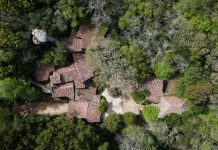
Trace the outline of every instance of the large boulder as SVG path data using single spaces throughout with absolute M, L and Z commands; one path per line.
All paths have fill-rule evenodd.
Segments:
M 48 35 L 45 31 L 38 29 L 34 29 L 32 32 L 33 38 L 33 42 L 36 44 L 42 44 L 47 42 L 51 42 L 55 40 L 56 39 Z

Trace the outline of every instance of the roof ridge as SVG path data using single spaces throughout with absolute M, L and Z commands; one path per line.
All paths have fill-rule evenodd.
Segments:
M 75 65 L 78 75 L 80 78 L 80 80 L 83 80 L 82 75 L 81 75 L 77 66 L 75 62 Z

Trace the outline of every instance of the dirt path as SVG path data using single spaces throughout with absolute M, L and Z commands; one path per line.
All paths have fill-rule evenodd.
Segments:
M 21 114 L 23 116 L 26 114 L 31 113 L 43 115 L 44 114 L 55 115 L 64 114 L 62 113 L 67 113 L 68 111 L 68 103 L 64 103 L 48 102 L 33 102 L 31 103 L 25 104 L 23 105 L 15 106 L 13 109 L 14 112 L 17 113 Z

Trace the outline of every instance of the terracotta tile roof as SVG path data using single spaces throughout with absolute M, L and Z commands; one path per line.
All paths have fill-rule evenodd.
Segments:
M 87 87 L 89 88 L 83 89 L 76 89 L 75 98 L 75 100 L 79 100 L 86 101 L 88 102 L 92 100 L 93 96 L 96 95 L 96 88 L 91 86 Z
M 93 72 L 94 72 L 93 68 L 89 65 L 86 59 L 84 54 L 78 53 L 74 54 L 73 55 L 73 56 L 76 69 L 77 67 L 78 73 L 78 74 L 80 78 L 83 82 L 91 78 L 92 76 L 93 78 Z
M 52 97 L 68 97 L 70 99 L 74 99 L 74 84 L 72 83 L 68 83 L 64 84 L 55 86 L 52 87 Z
M 37 83 L 38 82 L 42 82 L 50 80 L 49 79 L 50 74 L 55 70 L 54 66 L 52 65 L 40 65 L 40 67 L 39 65 L 35 71 L 35 75 Z
M 89 26 L 80 26 L 78 32 L 76 33 L 77 32 L 72 32 L 70 36 L 66 39 L 66 43 L 71 51 L 76 52 L 80 52 L 83 50 L 81 49 L 86 49 L 89 45 L 94 34 L 94 28 Z
M 95 95 L 92 100 L 93 101 L 90 101 L 87 109 L 86 118 L 88 122 L 100 122 L 101 114 L 98 110 L 99 105 L 100 101 L 99 98 L 100 100 L 99 96 L 97 96 Z
M 176 88 L 176 84 L 177 80 L 169 80 L 168 83 L 167 87 L 167 91 L 169 95 L 175 95 L 176 91 L 175 92 Z
M 83 83 L 82 79 L 81 81 L 79 74 L 78 76 L 78 71 L 76 67 L 75 68 L 75 64 L 73 64 L 67 67 L 63 67 L 55 71 L 51 77 L 50 75 L 50 79 L 51 83 L 56 84 L 64 83 L 68 82 L 75 81 L 76 85 L 81 88 L 83 88 L 86 86 Z
M 159 105 L 158 103 L 159 110 L 160 108 L 159 118 L 162 118 L 167 115 L 171 113 L 173 113 L 180 114 L 186 110 L 186 105 L 185 101 L 182 100 L 175 96 L 162 96 Z
M 78 52 L 82 51 L 83 45 L 82 47 L 83 43 L 82 39 L 77 37 L 75 32 L 72 32 L 70 36 L 66 39 L 66 43 L 70 50 L 74 52 Z
M 78 78 L 74 80 L 75 86 L 77 88 L 85 88 L 86 87 L 83 81 L 79 78 Z
M 88 106 L 88 102 L 82 101 L 71 100 L 69 101 L 68 116 L 71 118 L 75 117 L 80 118 L 86 118 L 86 114 Z
M 101 113 L 99 112 L 98 111 L 99 101 L 99 97 L 97 96 L 93 96 L 91 101 L 89 102 L 86 101 L 70 100 L 69 105 L 68 116 L 71 118 L 75 117 L 79 118 L 83 118 L 87 120 L 89 122 L 100 122 Z
M 61 75 L 59 74 L 52 74 L 54 75 L 50 76 L 50 82 L 53 84 L 60 84 L 61 82 Z
M 86 60 L 84 54 L 78 53 L 77 54 L 73 54 L 74 61 L 75 63 L 67 67 L 63 67 L 55 71 L 51 77 L 50 75 L 50 79 L 51 83 L 55 84 L 59 84 L 69 82 L 74 81 L 75 83 L 76 88 L 85 88 L 85 86 L 84 82 L 92 77 L 93 77 L 93 73 L 94 71 L 90 66 Z
M 94 28 L 90 26 L 80 26 L 78 31 L 77 36 L 78 37 L 82 39 L 82 48 L 85 48 L 86 49 L 89 45 L 94 34 Z
M 152 78 L 151 78 L 142 85 L 141 86 L 139 89 L 139 90 L 143 90 L 147 89 L 149 90 L 151 95 L 148 98 L 148 100 L 152 102 L 157 103 L 160 101 L 160 97 L 161 97 L 163 93 L 162 89 L 163 91 L 163 81 L 158 79 Z

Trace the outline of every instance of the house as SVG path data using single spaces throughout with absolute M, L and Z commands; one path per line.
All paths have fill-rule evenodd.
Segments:
M 71 83 L 67 83 L 59 85 L 56 85 L 52 87 L 52 97 L 56 97 L 54 98 L 61 97 L 66 97 L 70 99 L 74 99 L 74 85 L 71 81 Z
M 87 120 L 89 122 L 100 122 L 101 113 L 99 111 L 98 113 L 98 109 L 100 98 L 96 94 L 96 88 L 92 86 L 86 84 L 87 80 L 88 80 L 93 77 L 93 74 L 94 70 L 89 66 L 83 53 L 74 53 L 73 55 L 74 63 L 69 66 L 60 68 L 53 72 L 54 73 L 50 76 L 50 80 L 52 87 L 52 97 L 65 97 L 69 98 L 69 102 L 68 115 L 71 118 L 77 117 L 78 118 L 83 118 Z
M 181 114 L 185 111 L 187 106 L 186 107 L 186 102 L 182 100 L 175 96 L 162 96 L 160 100 L 160 104 L 159 102 L 158 106 L 160 110 L 158 117 L 161 118 L 165 117 L 165 116 L 170 114 L 171 113 Z
M 146 89 L 149 90 L 150 94 L 150 95 L 147 99 L 152 102 L 154 103 L 158 103 L 160 100 L 160 98 L 163 94 L 163 81 L 155 78 L 149 78 L 151 79 L 147 80 L 144 84 L 139 87 L 139 91 L 140 89 L 141 91 Z
M 87 84 L 89 80 L 93 77 L 93 73 L 94 71 L 91 67 L 86 60 L 84 53 L 82 50 L 88 47 L 94 34 L 94 28 L 90 26 L 80 26 L 78 32 L 72 32 L 70 36 L 66 41 L 68 46 L 73 53 L 72 55 L 74 63 L 68 66 L 57 69 L 46 66 L 47 67 L 42 67 L 36 71 L 37 81 L 48 81 L 50 78 L 52 97 L 57 98 L 64 97 L 69 99 L 68 116 L 71 118 L 77 117 L 78 118 L 83 118 L 90 122 L 100 122 L 101 114 L 98 109 L 100 102 L 100 97 L 96 95 L 96 88 Z
M 35 71 L 35 77 L 37 82 L 44 82 L 49 80 L 49 77 L 50 75 L 55 69 L 53 65 L 41 65 L 37 67 Z
M 95 32 L 93 31 L 95 31 L 93 27 L 89 26 L 80 26 L 78 30 L 78 32 L 72 32 L 70 36 L 66 39 L 66 43 L 71 51 L 74 52 L 81 52 L 82 50 L 87 48 L 88 47 Z

